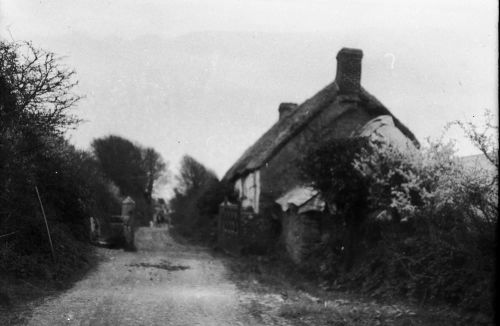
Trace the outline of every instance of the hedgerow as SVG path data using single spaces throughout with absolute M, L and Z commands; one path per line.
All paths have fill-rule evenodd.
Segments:
M 74 72 L 63 65 L 60 59 L 50 52 L 36 48 L 30 42 L 1 42 L 0 47 L 0 273 L 21 277 L 35 277 L 51 279 L 65 279 L 86 264 L 90 247 L 85 245 L 88 240 L 88 217 L 97 214 L 101 214 L 116 205 L 116 198 L 108 188 L 109 183 L 90 154 L 71 146 L 64 135 L 65 131 L 78 125 L 79 119 L 70 112 L 81 97 L 72 89 L 77 83 L 74 79 Z M 46 216 L 54 252 L 53 256 L 45 221 Z M 46 213 L 42 214 L 40 200 Z
M 497 150 L 491 147 L 488 152 L 492 169 L 470 169 L 463 165 L 457 157 L 452 143 L 430 142 L 425 148 L 402 151 L 385 142 L 362 139 L 341 139 L 333 141 L 314 150 L 302 164 L 304 172 L 313 182 L 313 186 L 322 192 L 330 206 L 336 208 L 336 213 L 331 217 L 337 221 L 335 229 L 329 230 L 330 236 L 317 249 L 311 257 L 319 262 L 322 276 L 338 287 L 356 288 L 376 297 L 387 297 L 402 296 L 419 303 L 440 302 L 455 305 L 466 310 L 491 313 L 491 307 L 496 243 L 495 232 L 498 220 L 498 167 Z

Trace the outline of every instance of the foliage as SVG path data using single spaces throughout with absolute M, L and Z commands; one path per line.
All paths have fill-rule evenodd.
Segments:
M 167 165 L 159 153 L 152 148 L 146 148 L 120 136 L 111 135 L 106 137 L 94 139 L 92 146 L 93 152 L 98 161 L 103 172 L 119 189 L 122 197 L 131 196 L 134 200 L 136 204 L 136 218 L 134 222 L 140 225 L 147 225 L 151 219 L 153 214 L 152 201 L 155 187 L 162 183 L 166 182 L 166 177 L 168 172 Z
M 225 190 L 228 186 L 218 181 L 214 172 L 208 169 L 199 162 L 186 154 L 182 159 L 179 174 L 177 177 L 178 183 L 178 187 L 174 190 L 175 196 L 171 199 L 170 204 L 173 211 L 172 216 L 173 223 L 181 234 L 185 236 L 197 236 L 205 239 L 209 237 L 213 234 L 215 226 L 215 220 L 214 218 L 218 211 L 218 206 L 224 199 Z
M 220 204 L 226 199 L 231 202 L 235 202 L 237 197 L 231 184 L 224 180 L 219 181 L 216 179 L 212 179 L 210 183 L 209 183 L 197 202 L 197 207 L 199 211 L 202 216 L 207 216 L 212 219 L 218 214 Z
M 481 151 L 481 152 L 488 160 L 491 163 L 496 167 L 497 171 L 499 166 L 498 155 L 498 149 L 499 126 L 493 123 L 499 119 L 489 110 L 485 110 L 483 116 L 484 120 L 481 127 L 470 121 L 464 121 L 456 120 L 451 122 L 446 125 L 445 130 L 449 130 L 452 126 L 458 126 L 463 131 L 465 135 L 474 146 Z
M 358 243 L 362 237 L 361 228 L 367 212 L 367 181 L 354 166 L 355 159 L 362 151 L 367 149 L 368 139 L 360 138 L 343 138 L 330 141 L 312 149 L 300 165 L 305 178 L 313 181 L 313 186 L 320 191 L 329 204 L 336 207 L 339 217 L 346 226 L 346 233 L 341 246 L 345 247 L 344 262 L 344 268 L 350 269 L 358 251 Z
M 39 264 L 44 259 L 48 260 L 47 269 L 51 266 L 46 232 L 38 201 L 34 189 L 35 183 L 38 187 L 47 217 L 57 255 L 57 248 L 61 247 L 62 253 L 71 254 L 64 250 L 74 247 L 81 247 L 77 240 L 84 242 L 88 241 L 87 222 L 89 216 L 97 216 L 104 217 L 113 212 L 119 211 L 119 203 L 118 199 L 109 188 L 109 184 L 99 169 L 94 159 L 86 152 L 77 150 L 60 137 L 45 139 L 41 143 L 43 150 L 37 153 L 30 162 L 29 169 L 18 168 L 6 181 L 15 187 L 7 186 L 1 201 L 2 207 L 0 226 L 2 233 L 17 232 L 12 236 L 2 241 L 2 245 L 11 250 L 4 258 L 20 255 L 17 261 L 26 260 L 26 265 L 22 268 L 28 276 L 36 275 L 35 271 L 40 268 Z M 14 260 L 4 260 L 6 270 L 11 272 L 12 266 L 8 267 Z M 54 235 L 55 230 L 64 230 L 65 236 L 61 235 L 60 239 Z M 53 268 L 70 268 L 56 265 Z M 57 260 L 63 264 L 69 260 Z
M 325 194 L 330 203 L 341 204 L 336 218 L 346 219 L 345 208 L 361 202 L 365 205 L 366 210 L 357 212 L 364 213 L 356 242 L 359 249 L 353 268 L 346 272 L 337 267 L 351 253 L 343 248 L 349 235 L 349 228 L 336 227 L 330 233 L 329 240 L 319 245 L 317 251 L 322 272 L 339 286 L 362 289 L 374 296 L 404 296 L 420 302 L 448 302 L 474 311 L 491 312 L 492 283 L 496 242 L 495 233 L 498 222 L 498 169 L 492 165 L 497 162 L 498 144 L 482 134 L 475 126 L 463 123 L 468 133 L 481 151 L 488 154 L 493 168 L 484 170 L 479 168 L 471 169 L 463 165 L 455 153 L 454 144 L 435 140 L 420 150 L 402 152 L 384 142 L 363 143 L 358 149 L 351 145 L 342 148 L 334 143 L 313 153 L 312 162 L 319 161 L 315 167 L 325 171 L 311 173 L 315 186 Z M 366 187 L 354 196 L 342 196 L 341 192 L 345 189 L 356 191 L 357 187 Z M 335 164 L 345 164 L 343 173 L 334 173 L 343 170 Z M 338 203 L 339 199 L 352 202 Z
M 145 195 L 148 203 L 151 204 L 155 182 L 160 182 L 164 183 L 167 181 L 166 178 L 167 165 L 159 153 L 152 148 L 146 148 L 142 150 L 142 160 L 143 168 L 146 174 L 146 188 Z
M 106 137 L 94 139 L 91 145 L 95 156 L 99 162 L 104 173 L 119 187 L 122 196 L 131 196 L 134 198 L 143 198 L 146 187 L 147 179 L 146 173 L 143 167 L 142 153 L 141 148 L 130 141 L 124 138 L 117 136 L 111 135 Z
M 64 67 L 60 61 L 53 53 L 35 48 L 31 43 L 12 43 L 0 42 L 0 235 L 12 234 L 0 239 L 0 272 L 11 273 L 18 277 L 29 276 L 64 278 L 80 267 L 80 263 L 89 251 L 84 242 L 88 240 L 86 224 L 88 217 L 108 213 L 116 206 L 117 202 L 109 183 L 90 154 L 73 148 L 63 136 L 64 130 L 76 126 L 78 119 L 69 113 L 80 97 L 72 91 L 77 82 L 73 80 L 74 72 Z M 44 206 L 56 254 L 56 261 L 52 261 L 44 221 L 35 191 L 35 185 L 38 189 Z
M 492 278 L 494 266 L 495 232 L 498 221 L 498 170 L 471 169 L 462 165 L 456 156 L 452 143 L 430 142 L 428 146 L 419 152 L 409 153 L 399 153 L 389 146 L 377 145 L 378 151 L 374 154 L 359 156 L 356 165 L 359 170 L 369 181 L 370 207 L 389 208 L 403 218 L 405 233 L 400 230 L 395 232 L 393 227 L 381 227 L 381 235 L 384 240 L 380 245 L 384 254 L 381 258 L 386 271 L 380 275 L 393 280 L 392 287 L 400 290 L 401 294 L 428 300 L 442 300 L 472 309 L 489 311 L 490 307 Z M 483 141 L 485 137 L 476 137 L 482 149 L 493 157 L 498 150 L 490 146 L 496 143 Z M 470 134 L 479 135 L 478 130 L 469 130 Z
M 33 228 L 30 233 L 24 233 L 24 235 L 31 235 L 31 246 L 40 246 L 37 250 L 32 251 L 28 250 L 19 250 L 23 245 L 19 244 L 23 240 L 18 237 L 13 241 L 5 242 L 0 248 L 0 273 L 14 275 L 19 278 L 39 278 L 51 281 L 62 281 L 69 278 L 78 270 L 85 269 L 89 266 L 92 253 L 89 247 L 84 242 L 76 240 L 71 231 L 63 224 L 51 224 L 51 234 L 54 245 L 55 255 L 55 261 L 51 259 L 50 252 L 46 240 L 42 234 L 38 232 Z M 41 219 L 34 221 L 37 227 L 42 229 L 44 226 Z
M 178 186 L 177 188 L 181 193 L 186 194 L 190 192 L 197 191 L 203 188 L 207 188 L 212 181 L 217 178 L 214 172 L 208 169 L 195 159 L 189 155 L 185 155 L 181 160 L 181 165 L 178 177 L 177 175 Z
M 246 255 L 227 261 L 232 275 L 244 289 L 260 293 L 280 293 L 283 299 L 277 298 L 275 307 L 280 316 L 286 318 L 293 325 L 400 325 L 432 325 L 436 326 L 453 325 L 475 325 L 488 320 L 488 316 L 483 316 L 475 320 L 467 318 L 467 314 L 458 314 L 456 310 L 442 307 L 432 307 L 428 309 L 417 309 L 398 300 L 392 300 L 388 302 L 384 300 L 370 300 L 365 296 L 358 293 L 341 293 L 337 291 L 324 291 L 325 284 L 318 286 L 318 280 L 308 273 L 298 270 L 297 266 L 283 256 L 277 254 L 262 256 Z M 318 264 L 311 266 L 313 270 L 317 270 Z M 358 279 L 358 283 L 362 283 L 365 278 Z
M 307 178 L 314 181 L 314 187 L 321 191 L 322 193 L 329 202 L 335 202 L 340 210 L 346 213 L 354 209 L 357 204 L 363 202 L 366 195 L 366 183 L 364 179 L 354 167 L 353 162 L 362 149 L 366 148 L 367 140 L 363 138 L 343 138 L 341 139 L 335 139 L 325 144 L 321 144 L 319 148 L 314 148 L 301 165 L 303 171 Z
M 456 156 L 453 143 L 430 142 L 428 146 L 421 151 L 411 151 L 403 153 L 387 144 L 370 144 L 372 148 L 368 151 L 363 151 L 355 161 L 355 167 L 368 182 L 369 204 L 372 210 L 390 208 L 401 216 L 405 216 L 404 221 L 427 210 L 432 214 L 436 214 L 450 207 L 459 208 L 468 215 L 467 220 L 475 219 L 480 209 L 483 218 L 490 223 L 495 223 L 497 213 L 496 209 L 497 175 L 489 171 L 480 169 L 471 170 L 464 167 Z
M 63 132 L 66 128 L 75 126 L 79 120 L 73 115 L 69 114 L 69 110 L 82 98 L 72 91 L 77 84 L 74 80 L 75 72 L 64 66 L 59 58 L 54 53 L 37 48 L 30 42 L 14 42 L 10 43 L 1 41 L 0 46 L 0 74 L 13 93 L 16 110 L 11 106 L 8 113 L 15 115 L 27 127 L 42 134 Z

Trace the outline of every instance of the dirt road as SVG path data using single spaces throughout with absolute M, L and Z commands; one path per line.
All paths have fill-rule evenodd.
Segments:
M 146 230 L 138 243 L 150 251 L 124 252 L 117 250 L 99 249 L 104 258 L 99 267 L 69 290 L 58 296 L 46 299 L 41 305 L 34 307 L 32 315 L 27 325 L 39 326 L 46 325 L 199 325 L 287 325 L 284 319 L 280 318 L 276 310 L 283 298 L 276 294 L 267 294 L 245 293 L 228 279 L 228 273 L 221 260 L 215 258 L 204 249 L 175 243 L 166 233 L 152 235 Z M 155 247 L 147 240 L 160 237 L 169 243 L 162 245 L 162 251 L 151 251 Z
M 31 302 L 22 312 L 22 318 L 15 318 L 16 324 L 37 326 L 48 325 L 80 325 L 84 326 L 121 325 L 224 326 L 280 325 L 284 326 L 349 325 L 363 326 L 370 325 L 420 325 L 470 325 L 476 323 L 463 320 L 457 315 L 448 313 L 420 311 L 401 303 L 383 304 L 369 299 L 338 292 L 322 291 L 315 286 L 308 288 L 307 284 L 289 277 L 291 271 L 279 269 L 273 272 L 270 264 L 243 258 L 231 259 L 225 256 L 215 256 L 203 248 L 180 244 L 172 240 L 167 230 L 145 228 L 136 233 L 137 252 L 125 252 L 120 250 L 98 249 L 103 260 L 94 271 L 62 293 Z

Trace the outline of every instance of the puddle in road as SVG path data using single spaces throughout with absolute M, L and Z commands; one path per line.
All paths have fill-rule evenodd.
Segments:
M 166 260 L 163 260 L 158 263 L 143 263 L 145 262 L 130 264 L 125 266 L 137 267 L 154 268 L 161 269 L 169 271 L 174 271 L 185 270 L 190 268 L 189 266 L 181 265 L 175 265 L 170 262 Z

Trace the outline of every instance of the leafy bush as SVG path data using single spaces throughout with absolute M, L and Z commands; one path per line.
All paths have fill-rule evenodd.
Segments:
M 75 238 L 65 224 L 51 224 L 51 236 L 54 244 L 55 260 L 51 258 L 50 247 L 47 239 L 47 235 L 40 232 L 44 227 L 43 222 L 37 224 L 29 230 L 25 229 L 10 241 L 3 243 L 0 249 L 0 273 L 10 274 L 20 278 L 40 278 L 52 281 L 61 281 L 70 278 L 76 271 L 85 269 L 90 266 L 92 258 L 92 252 L 89 246 Z M 30 236 L 30 242 L 32 247 L 37 246 L 36 251 L 26 245 L 27 239 L 23 236 Z
M 355 167 L 353 163 L 363 150 L 368 150 L 368 140 L 364 138 L 344 138 L 330 141 L 313 150 L 301 163 L 301 167 L 306 179 L 313 180 L 313 186 L 320 191 L 326 200 L 337 212 L 337 217 L 345 227 L 342 237 L 341 246 L 343 248 L 342 261 L 345 268 L 350 269 L 359 251 L 358 243 L 362 240 L 362 226 L 368 211 L 367 191 L 368 187 L 367 180 Z
M 323 193 L 330 204 L 335 204 L 339 210 L 334 218 L 342 221 L 346 228 L 338 227 L 332 230 L 329 240 L 321 244 L 317 251 L 323 275 L 340 287 L 349 287 L 361 289 L 375 296 L 404 296 L 420 302 L 447 302 L 474 311 L 491 312 L 492 287 L 496 241 L 495 232 L 498 221 L 498 169 L 484 170 L 466 168 L 456 156 L 453 143 L 431 142 L 421 150 L 401 152 L 387 143 L 349 139 L 344 146 L 341 139 L 314 151 L 303 168 L 313 180 L 313 185 Z M 337 267 L 351 255 L 353 267 L 345 271 Z M 497 161 L 497 149 L 489 147 L 488 152 L 492 167 Z M 348 248 L 349 242 L 355 240 L 357 249 L 355 256 Z M 352 235 L 352 220 L 358 222 L 356 239 Z
M 171 199 L 170 204 L 172 211 L 172 221 L 178 232 L 187 237 L 195 237 L 205 241 L 211 241 L 215 240 L 216 219 L 220 203 L 224 200 L 225 196 L 231 195 L 230 186 L 224 182 L 218 180 L 215 174 L 193 158 L 189 156 L 184 156 L 181 163 L 180 173 L 178 176 L 178 186 L 175 190 L 175 196 Z
M 136 205 L 133 224 L 139 226 L 144 226 L 149 224 L 153 216 L 153 192 L 158 184 L 166 182 L 166 177 L 168 173 L 168 166 L 158 152 L 151 148 L 146 148 L 120 136 L 110 135 L 105 137 L 94 139 L 92 143 L 92 149 L 100 168 L 106 177 L 116 185 L 123 199 L 128 196 L 132 197 Z
M 16 43 L 0 42 L 0 235 L 11 234 L 0 239 L 0 271 L 18 276 L 59 277 L 68 276 L 81 267 L 90 248 L 83 243 L 89 239 L 86 225 L 89 216 L 100 214 L 116 204 L 116 198 L 109 190 L 109 183 L 89 153 L 75 149 L 64 137 L 64 131 L 77 125 L 78 119 L 71 114 L 71 110 L 80 97 L 72 91 L 76 83 L 73 71 L 66 68 L 53 53 L 36 48 L 30 43 Z M 54 247 L 56 262 L 52 261 L 45 225 L 35 188 L 38 189 L 45 209 Z
M 399 280 L 394 287 L 401 293 L 415 298 L 441 300 L 472 309 L 489 310 L 491 297 L 492 277 L 494 269 L 495 235 L 498 216 L 498 186 L 496 174 L 485 170 L 470 170 L 464 167 L 454 155 L 452 144 L 431 143 L 424 151 L 404 155 L 391 148 L 378 145 L 379 151 L 374 154 L 360 156 L 355 165 L 369 181 L 369 201 L 371 207 L 390 209 L 402 217 L 401 221 L 407 225 L 381 228 L 382 245 L 385 251 L 383 258 L 384 267 L 392 270 L 392 275 L 383 275 L 392 280 Z M 391 183 L 396 174 L 399 182 Z M 391 168 L 388 172 L 385 167 Z

